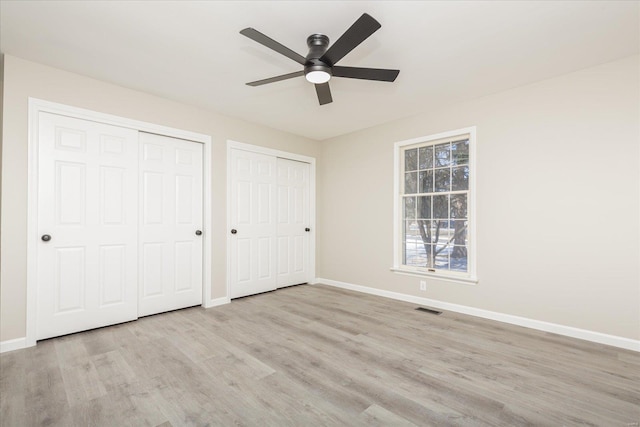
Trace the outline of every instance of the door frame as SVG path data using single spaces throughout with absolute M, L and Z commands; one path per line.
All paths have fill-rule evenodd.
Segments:
M 37 310 L 37 281 L 38 215 L 38 180 L 39 166 L 38 162 L 39 152 L 39 113 L 44 112 L 86 120 L 157 134 L 188 140 L 203 144 L 204 153 L 203 162 L 203 236 L 203 281 L 202 286 L 203 298 L 202 307 L 207 308 L 215 305 L 211 300 L 212 208 L 211 178 L 212 168 L 212 136 L 103 113 L 35 98 L 29 97 L 28 102 L 28 150 L 27 237 L 26 329 L 25 347 L 36 346 Z
M 279 150 L 235 141 L 231 140 L 227 140 L 227 171 L 226 175 L 227 181 L 226 214 L 227 218 L 226 225 L 226 283 L 226 291 L 227 299 L 230 300 L 231 274 L 231 236 L 230 232 L 231 226 L 231 151 L 234 149 L 272 156 L 285 159 L 303 162 L 309 164 L 309 221 L 311 230 L 309 234 L 309 271 L 308 283 L 311 284 L 315 283 L 316 264 L 315 250 L 316 244 L 316 159 L 312 157 Z

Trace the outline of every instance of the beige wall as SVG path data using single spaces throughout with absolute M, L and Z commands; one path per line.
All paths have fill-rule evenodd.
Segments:
M 212 253 L 212 298 L 226 296 L 226 167 L 226 140 L 229 139 L 315 157 L 319 154 L 317 142 L 247 122 L 230 118 L 183 104 L 30 62 L 6 54 L 4 74 L 4 116 L 2 158 L 1 226 L 0 301 L 0 341 L 24 337 L 26 332 L 25 304 L 26 298 L 26 252 L 28 96 L 129 118 L 210 135 L 213 141 L 213 163 L 212 180 L 213 202 L 213 230 L 214 235 Z
M 318 227 L 317 268 L 319 277 L 413 295 L 640 340 L 640 154 L 639 57 L 633 57 L 380 126 L 320 143 L 221 115 L 5 55 L 2 142 L 0 300 L 0 342 L 25 336 L 27 140 L 27 97 L 32 97 L 210 135 L 213 140 L 213 234 L 226 235 L 226 139 L 318 157 Z M 429 280 L 427 292 L 418 292 L 418 279 L 389 272 L 392 262 L 393 142 L 474 125 L 478 128 L 478 284 L 473 286 Z M 225 296 L 226 238 L 214 239 L 212 298 Z
M 407 294 L 634 339 L 640 339 L 639 212 L 640 179 L 639 58 L 635 56 L 462 104 L 448 107 L 323 142 L 318 174 L 319 180 L 318 216 L 319 220 L 318 277 Z M 393 142 L 477 125 L 477 171 L 478 285 L 469 285 L 428 280 L 426 293 L 418 290 L 419 278 L 390 273 L 393 260 Z

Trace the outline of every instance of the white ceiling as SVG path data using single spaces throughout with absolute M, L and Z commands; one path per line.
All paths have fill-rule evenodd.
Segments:
M 639 3 L 635 1 L 448 2 L 442 1 L 35 1 L 0 1 L 0 48 L 1 52 L 201 107 L 310 138 L 321 140 L 397 119 L 639 53 Z M 240 29 L 253 27 L 304 56 L 307 52 L 306 37 L 313 33 L 325 33 L 333 42 L 365 11 L 382 23 L 382 28 L 340 61 L 339 65 L 401 69 L 395 84 L 340 78 L 330 80 L 334 103 L 319 107 L 314 87 L 302 77 L 258 87 L 248 87 L 244 83 L 300 70 L 300 65 L 239 34 Z

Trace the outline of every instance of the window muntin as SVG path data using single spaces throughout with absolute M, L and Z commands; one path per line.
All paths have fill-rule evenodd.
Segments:
M 399 241 L 396 268 L 420 272 L 469 277 L 473 276 L 473 251 L 470 244 L 471 182 L 472 131 L 456 134 L 452 133 L 445 138 L 427 138 L 397 144 L 399 179 L 398 191 L 399 215 L 400 222 L 397 226 Z

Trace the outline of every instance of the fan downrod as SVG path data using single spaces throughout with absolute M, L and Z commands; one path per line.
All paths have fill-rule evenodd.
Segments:
M 309 48 L 309 52 L 306 58 L 309 59 L 319 59 L 326 51 L 329 45 L 330 40 L 327 35 L 321 34 L 311 34 L 307 39 L 307 44 Z

